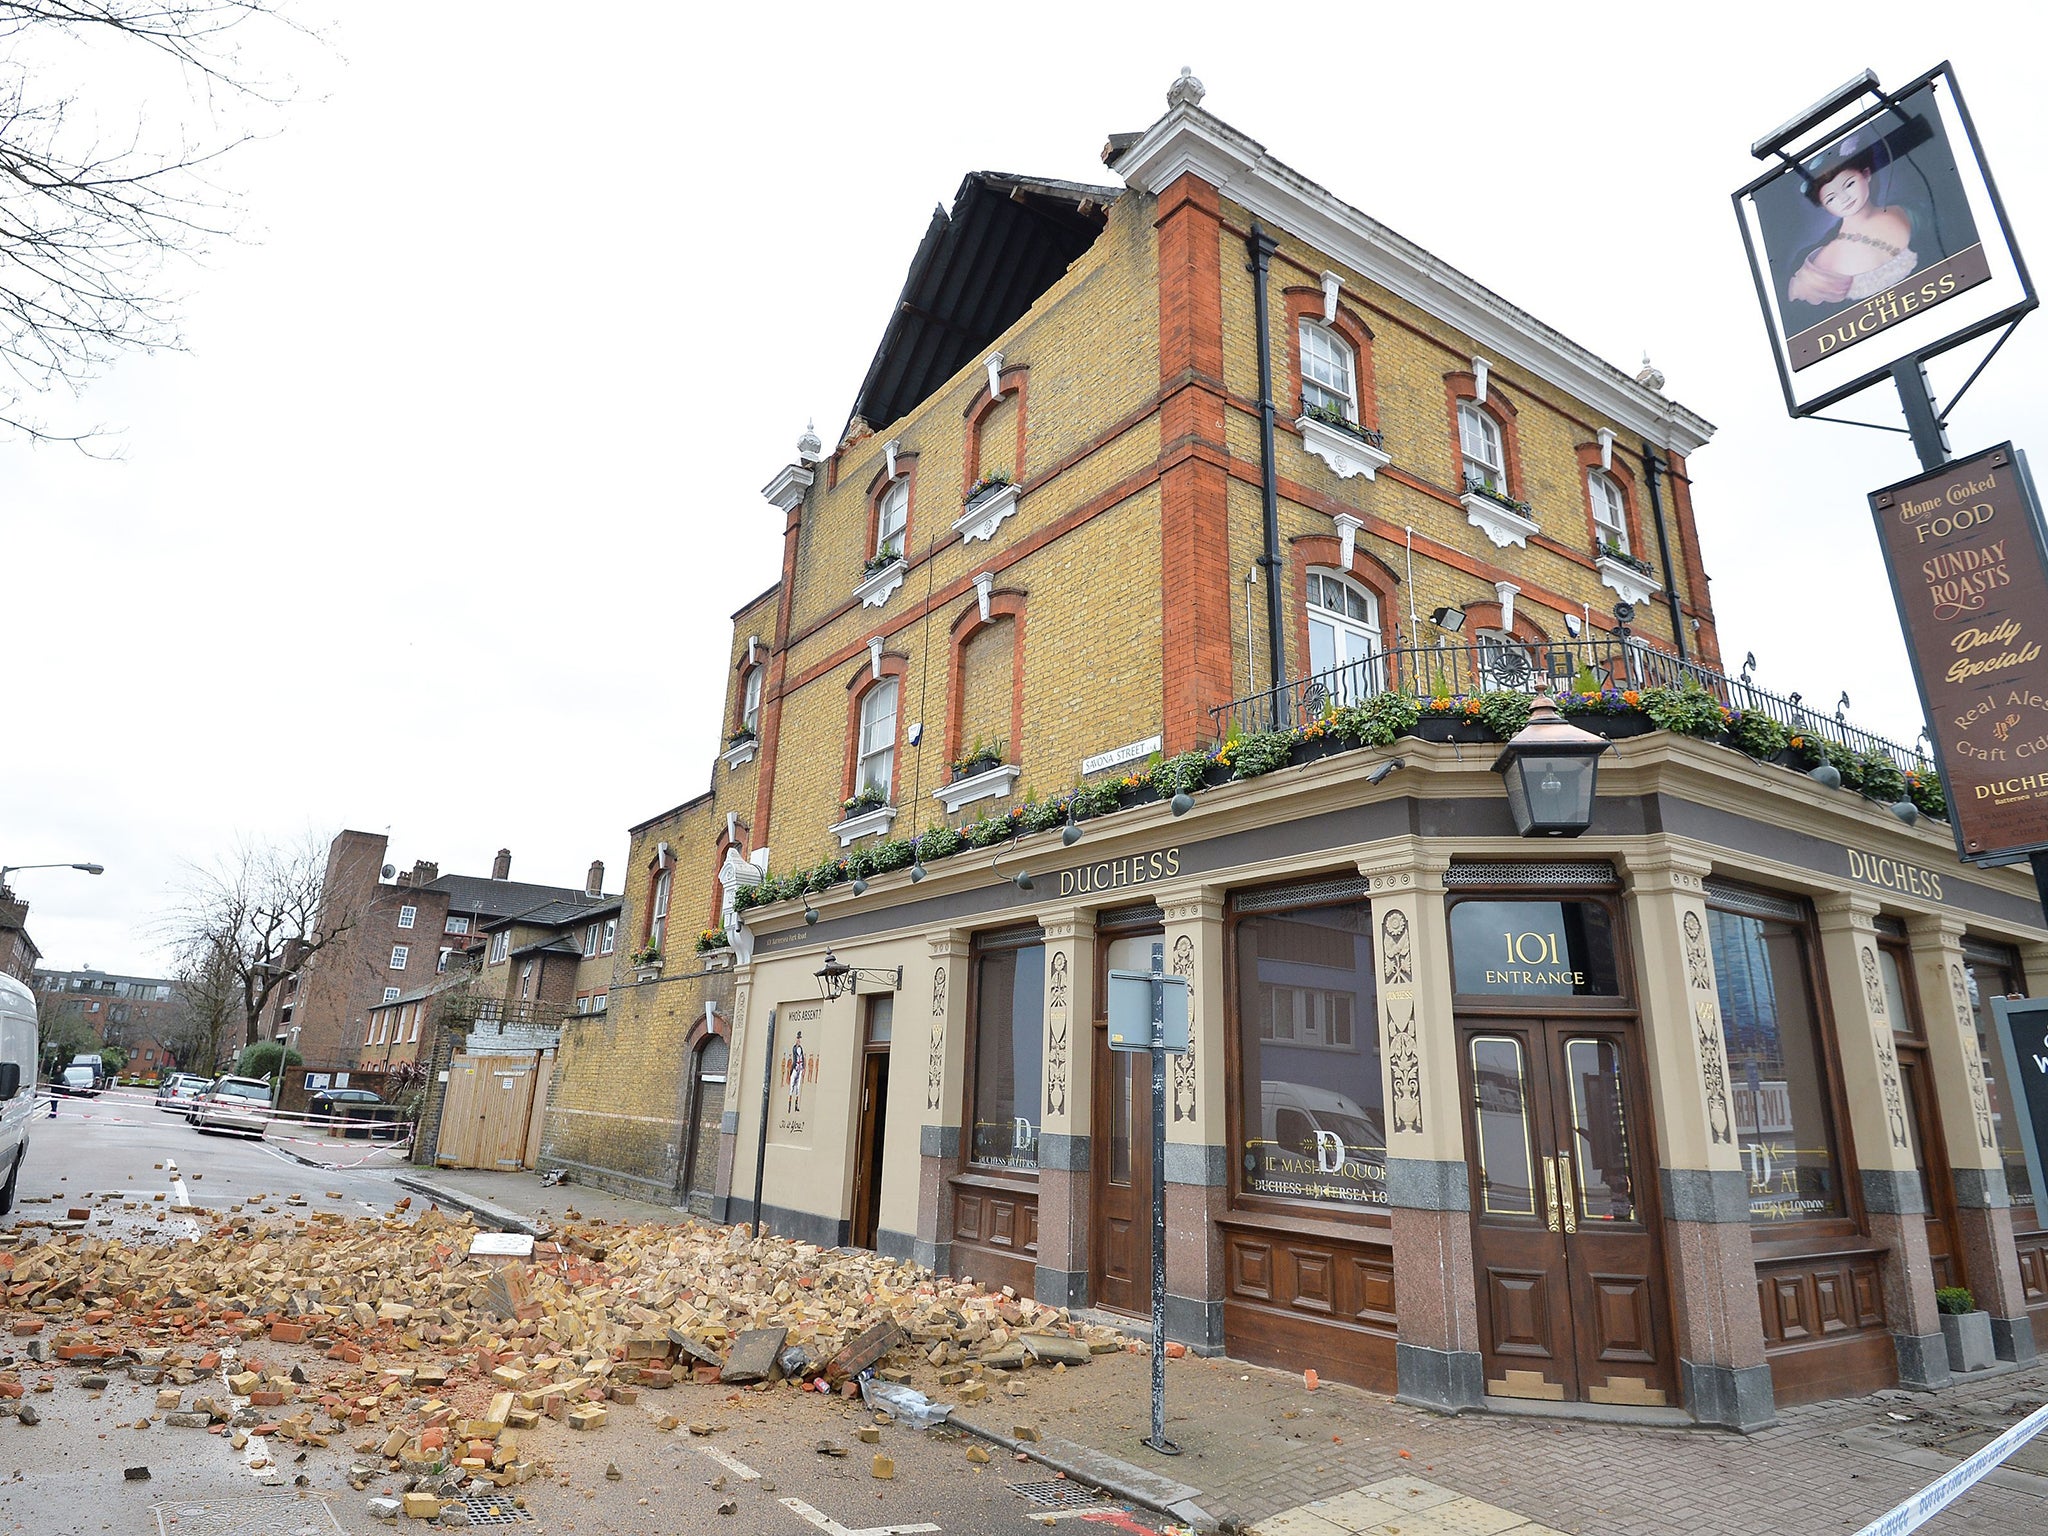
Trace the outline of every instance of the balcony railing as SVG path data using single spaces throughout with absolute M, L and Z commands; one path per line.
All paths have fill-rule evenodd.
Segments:
M 1578 690 L 1588 676 L 1601 690 L 1639 690 L 1694 682 L 1730 709 L 1753 711 L 1774 719 L 1788 730 L 1838 742 L 1855 752 L 1887 754 L 1902 770 L 1931 772 L 1934 764 L 1919 751 L 1803 705 L 1798 696 L 1784 697 L 1708 667 L 1632 641 L 1602 639 L 1456 647 L 1408 647 L 1385 650 L 1211 709 L 1219 736 L 1233 725 L 1241 732 L 1299 728 L 1323 716 L 1329 708 L 1361 703 L 1376 694 L 1398 689 L 1425 699 L 1440 695 L 1464 697 L 1505 690 L 1533 691 L 1541 680 L 1553 694 Z

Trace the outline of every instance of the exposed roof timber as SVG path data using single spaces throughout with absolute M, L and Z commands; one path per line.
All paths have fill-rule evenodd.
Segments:
M 950 210 L 937 209 L 913 259 L 882 338 L 861 385 L 852 412 L 879 430 L 896 420 L 987 347 L 1035 302 L 1095 240 L 1120 189 L 989 172 L 974 172 L 963 179 Z
M 1393 293 L 1460 328 L 1494 358 L 1509 360 L 1604 412 L 1630 432 L 1686 454 L 1707 442 L 1715 427 L 1695 412 L 1640 384 L 1627 374 L 1274 158 L 1261 144 L 1198 107 L 1178 106 L 1137 136 L 1112 135 L 1113 167 L 1134 190 L 1155 194 L 1190 171 L 1254 214 L 1312 245 Z

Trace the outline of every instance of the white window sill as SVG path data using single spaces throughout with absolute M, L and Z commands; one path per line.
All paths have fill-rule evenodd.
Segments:
M 721 760 L 728 770 L 735 770 L 756 758 L 758 747 L 758 738 L 750 738 L 744 741 L 733 744 L 720 754 Z
M 904 582 L 908 563 L 900 557 L 888 565 L 861 580 L 853 590 L 863 606 L 882 607 L 893 592 Z
M 1504 548 L 1511 544 L 1526 548 L 1526 538 L 1540 530 L 1537 522 L 1520 514 L 1484 493 L 1473 491 L 1465 493 L 1461 500 L 1470 522 L 1484 532 L 1495 546 Z
M 1358 436 L 1311 415 L 1304 414 L 1296 419 L 1294 426 L 1301 433 L 1306 450 L 1324 461 L 1341 480 L 1360 475 L 1371 481 L 1376 477 L 1377 470 L 1391 464 L 1391 456 Z
M 956 813 L 965 806 L 981 800 L 1007 798 L 1021 774 L 1021 765 L 1002 764 L 973 775 L 955 780 L 936 789 L 932 797 L 941 801 L 948 814 Z
M 951 525 L 961 536 L 964 543 L 991 539 L 1002 522 L 1016 512 L 1021 492 L 1017 485 L 1011 484 L 988 492 L 972 503 Z
M 896 806 L 886 804 L 848 817 L 829 829 L 839 840 L 843 849 L 863 836 L 888 834 L 898 814 Z
M 1609 556 L 1603 555 L 1596 558 L 1596 565 L 1602 582 L 1617 592 L 1621 600 L 1632 605 L 1642 605 L 1662 589 L 1661 583 L 1651 576 Z

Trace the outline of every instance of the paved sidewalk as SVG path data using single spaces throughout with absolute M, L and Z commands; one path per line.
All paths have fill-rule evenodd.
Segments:
M 612 1224 L 677 1223 L 691 1219 L 683 1209 L 611 1194 L 578 1184 L 543 1185 L 537 1173 L 409 1167 L 399 1172 L 397 1182 L 417 1196 L 450 1209 L 469 1211 L 482 1224 L 505 1230 L 541 1232 L 565 1221 L 600 1221 Z
M 1749 1436 L 1703 1429 L 1643 1428 L 1545 1416 L 1437 1415 L 1364 1392 L 1327 1384 L 1309 1393 L 1300 1376 L 1192 1356 L 1168 1361 L 1168 1437 L 1183 1448 L 1179 1458 L 1161 1457 L 1139 1444 L 1149 1430 L 1149 1357 L 1121 1353 L 1064 1374 L 1052 1395 L 1041 1372 L 1031 1372 L 1029 1415 L 1042 1423 L 1046 1447 L 1092 1448 L 1195 1490 L 1185 1499 L 1213 1520 L 1276 1536 L 1334 1536 L 1349 1525 L 1319 1513 L 1316 1504 L 1395 1479 L 1448 1489 L 1573 1536 L 1669 1536 L 1676 1532 L 1734 1536 L 1845 1536 L 1952 1468 L 1958 1459 L 1913 1443 L 1913 1426 L 1934 1415 L 2002 1422 L 2048 1399 L 2048 1366 L 2006 1374 L 1936 1394 L 1898 1394 L 1782 1411 L 1774 1427 Z M 2048 1478 L 2003 1471 L 1967 1494 L 1923 1529 L 1938 1536 L 2039 1536 L 2048 1531 Z M 1007 1438 L 1018 1408 L 1002 1399 L 954 1414 L 957 1422 Z M 1435 1528 L 1419 1518 L 1402 1526 L 1414 1536 Z

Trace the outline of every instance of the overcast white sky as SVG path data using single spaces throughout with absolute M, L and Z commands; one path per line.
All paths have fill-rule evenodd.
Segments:
M 0 606 L 14 666 L 0 761 L 0 863 L 99 859 L 108 873 L 18 875 L 47 964 L 146 970 L 164 963 L 149 929 L 183 866 L 247 839 L 390 829 L 392 859 L 481 874 L 504 844 L 519 878 L 572 883 L 594 856 L 618 870 L 629 825 L 701 791 L 709 777 L 729 613 L 776 577 L 780 518 L 758 495 L 812 414 L 828 442 L 839 429 L 930 212 L 974 168 L 1100 180 L 1104 136 L 1150 123 L 1183 62 L 1208 85 L 1206 105 L 1307 175 L 1631 371 L 1647 347 L 1677 397 L 1721 428 L 1692 464 L 1724 651 L 1759 655 L 1758 681 L 1830 703 L 1846 687 L 1855 720 L 1911 740 L 1918 714 L 1863 495 L 1915 469 L 1906 438 L 1785 418 L 1728 195 L 1755 172 L 1746 145 L 1867 63 L 1890 85 L 1952 57 L 2023 244 L 2048 263 L 2048 174 L 2037 8 L 1860 4 L 1797 26 L 1785 6 L 1178 7 L 1138 15 L 1097 6 L 773 7 L 469 5 L 352 0 L 323 51 L 276 43 L 302 87 L 279 132 L 222 167 L 248 212 L 249 238 L 184 274 L 186 352 L 129 358 L 52 418 L 120 426 L 119 461 L 0 441 Z M 2048 319 L 2024 324 L 1951 423 L 1958 453 L 2009 437 L 2040 448 Z M 1944 397 L 1974 364 L 1981 344 L 1936 369 Z M 1872 393 L 1860 413 L 1896 423 L 1895 399 Z

